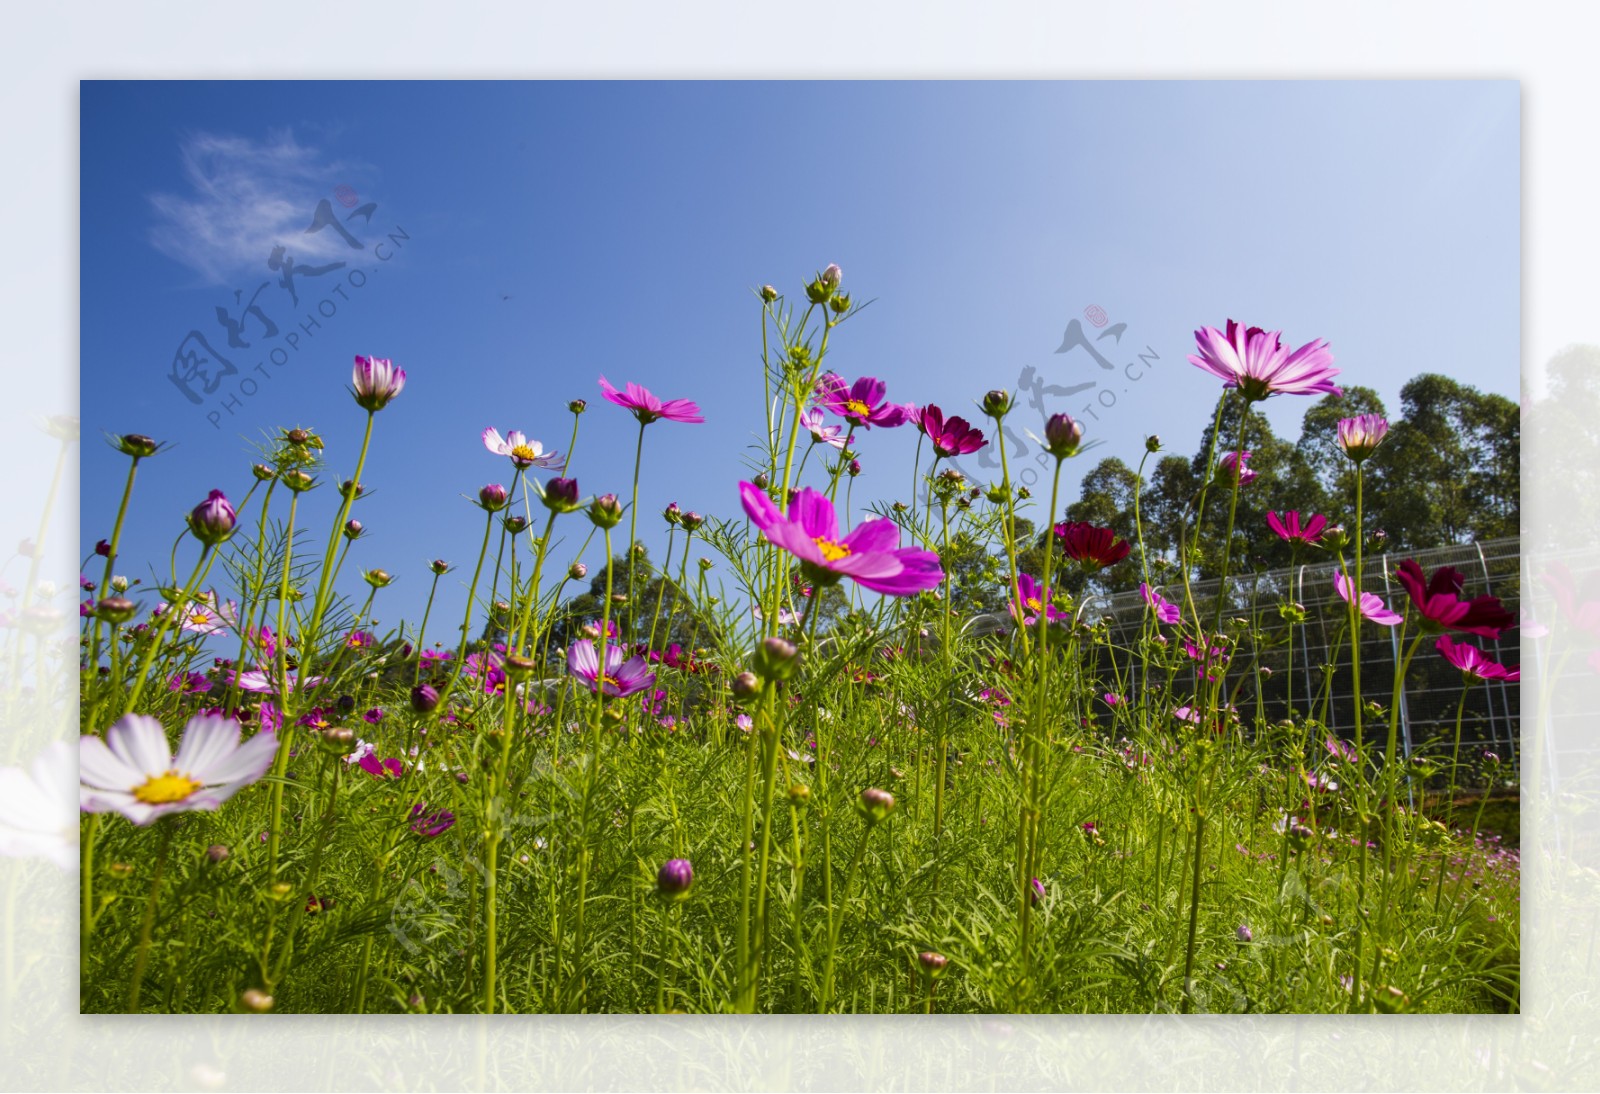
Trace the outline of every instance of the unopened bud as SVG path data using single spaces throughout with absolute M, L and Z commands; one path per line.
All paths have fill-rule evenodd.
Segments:
M 587 566 L 581 562 L 575 562 L 568 568 L 568 576 L 570 580 L 581 581 L 587 576 L 588 570 Z
M 736 675 L 730 683 L 730 691 L 734 700 L 742 705 L 746 705 L 758 698 L 762 690 L 762 681 L 754 672 L 745 671 Z
M 982 401 L 983 410 L 988 415 L 998 420 L 1004 417 L 1011 408 L 1011 395 L 1007 390 L 995 389 L 986 393 Z
M 614 528 L 621 522 L 623 510 L 615 494 L 605 494 L 595 498 L 589 509 L 589 516 L 594 525 L 602 529 Z
M 343 531 L 344 536 L 351 541 L 357 539 L 364 533 L 364 527 L 360 521 L 355 519 L 352 519 L 346 522 Z
M 780 637 L 770 637 L 763 640 L 757 648 L 754 659 L 755 671 L 766 680 L 776 681 L 791 678 L 800 666 L 801 656 L 794 644 Z
M 869 825 L 873 825 L 884 819 L 894 807 L 895 801 L 892 794 L 879 788 L 869 787 L 862 791 L 859 798 L 860 809 L 864 818 Z
M 257 989 L 251 988 L 240 994 L 240 1002 L 247 1010 L 257 1013 L 264 1013 L 271 1010 L 274 1004 L 274 997 Z
M 505 487 L 499 484 L 489 484 L 482 487 L 478 493 L 478 504 L 488 513 L 498 512 L 507 505 L 509 496 Z
M 159 447 L 158 443 L 146 435 L 131 433 L 120 437 L 116 443 L 116 447 L 125 454 L 137 460 L 154 455 Z
M 435 709 L 438 705 L 440 697 L 436 689 L 429 685 L 424 684 L 413 688 L 410 694 L 410 701 L 413 710 L 418 713 L 428 713 Z

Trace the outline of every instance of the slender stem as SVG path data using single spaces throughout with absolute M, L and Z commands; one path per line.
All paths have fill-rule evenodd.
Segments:
M 130 979 L 126 1009 L 127 1013 L 138 1013 L 140 993 L 147 966 L 162 879 L 173 832 L 172 822 L 169 818 L 160 824 L 160 840 L 157 858 L 142 917 L 134 967 Z

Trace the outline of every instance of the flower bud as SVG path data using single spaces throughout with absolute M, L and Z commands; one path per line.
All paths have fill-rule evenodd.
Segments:
M 1350 536 L 1342 525 L 1334 524 L 1325 528 L 1321 536 L 1319 545 L 1331 552 L 1338 552 L 1349 546 Z
M 126 592 L 129 587 L 129 579 L 123 575 L 114 575 L 111 579 L 110 586 L 114 593 L 119 594 Z
M 364 495 L 365 491 L 364 485 L 355 482 L 351 480 L 346 480 L 341 483 L 339 490 L 342 497 L 352 501 L 358 499 Z
M 543 492 L 543 501 L 546 507 L 555 513 L 570 513 L 578 508 L 578 485 L 575 479 L 558 477 L 550 480 L 545 485 Z
M 778 292 L 771 284 L 761 286 L 760 295 L 763 301 L 770 304 L 778 298 Z
M 1078 453 L 1084 431 L 1083 424 L 1064 412 L 1049 416 L 1045 425 L 1046 449 L 1059 460 L 1074 456 Z
M 120 451 L 136 460 L 154 455 L 159 449 L 158 443 L 146 435 L 131 433 L 122 436 L 116 441 L 116 446 Z
M 309 431 L 300 428 L 296 428 L 288 431 L 284 434 L 284 438 L 289 444 L 299 446 L 305 445 L 312 439 L 312 435 Z
M 587 566 L 581 562 L 573 562 L 568 570 L 568 578 L 575 581 L 580 581 L 586 578 L 588 571 Z
M 1006 503 L 1008 499 L 1007 491 L 1002 484 L 993 484 L 985 492 L 985 496 L 987 500 L 996 505 L 1002 505 Z
M 428 713 L 434 710 L 438 705 L 440 697 L 436 689 L 429 685 L 423 684 L 412 689 L 410 693 L 410 702 L 413 710 L 418 713 Z
M 302 470 L 296 469 L 284 473 L 282 480 L 285 485 L 295 493 L 308 491 L 314 487 L 315 483 L 311 475 Z
M 274 1004 L 274 997 L 257 989 L 251 988 L 240 994 L 239 1001 L 244 1008 L 255 1013 L 264 1013 L 271 1010 Z
M 862 470 L 862 465 L 858 459 L 851 459 L 847 467 L 848 473 L 852 478 L 858 476 Z
M 339 696 L 335 703 L 336 709 L 343 715 L 348 715 L 354 711 L 356 704 L 355 698 L 347 694 Z
M 595 526 L 602 529 L 610 529 L 616 527 L 622 519 L 623 510 L 615 494 L 605 494 L 595 498 L 589 509 L 589 516 Z
M 799 782 L 790 786 L 788 790 L 788 797 L 791 804 L 797 808 L 804 808 L 810 804 L 811 792 L 808 786 Z
M 209 861 L 214 864 L 224 862 L 230 855 L 230 850 L 226 845 L 218 844 L 214 844 L 207 848 L 206 855 Z
M 713 565 L 713 561 L 709 558 L 705 557 L 701 557 L 698 561 L 700 569 L 703 571 L 709 570 Z
M 681 511 L 678 503 L 674 501 L 667 506 L 663 512 L 663 515 L 668 524 L 676 526 L 681 522 Z
M 502 522 L 507 532 L 513 535 L 518 535 L 527 529 L 529 523 L 527 519 L 520 515 L 507 515 Z
M 743 705 L 747 705 L 759 697 L 763 687 L 761 679 L 753 672 L 745 671 L 736 675 L 730 683 L 730 690 L 734 701 Z
M 513 654 L 506 654 L 503 660 L 502 667 L 508 678 L 514 681 L 527 679 L 537 671 L 539 665 L 537 659 Z
M 505 508 L 509 500 L 509 496 L 505 487 L 499 484 L 489 484 L 480 488 L 478 495 L 478 504 L 487 512 L 493 513 Z
M 998 420 L 1004 417 L 1011 408 L 1011 395 L 1007 390 L 995 389 L 986 393 L 982 401 L 982 408 L 987 415 Z
M 1147 437 L 1145 441 L 1145 447 L 1147 452 L 1154 453 L 1160 450 L 1162 443 L 1159 435 L 1152 434 Z
M 1039 878 L 1035 877 L 1031 879 L 1029 889 L 1029 899 L 1031 904 L 1036 905 L 1047 897 L 1047 892 L 1043 883 Z
M 657 891 L 663 898 L 673 901 L 680 901 L 687 898 L 693 882 L 693 870 L 690 861 L 686 859 L 669 859 L 659 868 L 657 876 Z
M 355 519 L 351 519 L 346 522 L 343 530 L 343 534 L 347 539 L 352 540 L 360 538 L 364 531 L 364 527 L 360 521 Z
M 434 574 L 442 576 L 449 571 L 450 567 L 446 561 L 441 559 L 436 559 L 430 565 L 430 569 Z
M 587 404 L 585 399 L 574 399 L 569 402 L 568 407 L 569 411 L 575 415 L 579 415 L 585 412 Z
M 208 546 L 214 546 L 226 540 L 232 535 L 237 519 L 236 512 L 221 490 L 212 490 L 205 501 L 196 506 L 189 515 L 188 524 L 195 537 Z
M 375 589 L 381 589 L 392 583 L 393 578 L 388 572 L 382 569 L 374 569 L 365 572 L 363 576 L 367 583 Z
M 95 610 L 98 617 L 114 624 L 122 623 L 131 618 L 136 610 L 136 606 L 131 600 L 114 596 L 101 599 L 95 606 Z
M 757 648 L 754 658 L 755 671 L 763 678 L 770 681 L 784 680 L 793 676 L 800 666 L 801 656 L 794 644 L 780 637 L 770 637 L 763 640 Z
M 276 477 L 277 471 L 273 468 L 260 463 L 252 465 L 252 473 L 258 481 L 270 481 Z
M 935 978 L 942 974 L 948 965 L 948 958 L 941 954 L 933 951 L 924 951 L 917 954 L 917 961 L 923 972 L 930 978 Z
M 851 301 L 849 294 L 845 293 L 836 293 L 829 299 L 829 306 L 835 314 L 844 314 L 850 309 Z
M 681 519 L 682 526 L 687 530 L 692 532 L 698 529 L 704 523 L 704 517 L 697 512 L 691 510 L 682 514 Z
M 828 264 L 818 279 L 831 291 L 837 289 L 842 279 L 842 269 L 836 264 Z
M 337 756 L 345 756 L 354 751 L 357 741 L 354 733 L 350 728 L 334 726 L 321 730 L 319 736 L 321 745 L 325 751 Z
M 879 788 L 870 787 L 863 790 L 859 797 L 860 810 L 868 825 L 874 825 L 884 819 L 894 807 L 895 802 L 892 794 Z
M 110 543 L 106 539 L 101 539 L 97 541 L 95 548 L 95 553 L 101 557 L 112 558 L 112 553 Z
M 1253 933 L 1247 924 L 1241 924 L 1236 928 L 1235 935 L 1237 940 L 1241 943 L 1249 943 L 1253 941 Z
M 755 475 L 752 479 L 752 485 L 762 490 L 768 490 L 770 483 L 769 477 L 763 472 Z

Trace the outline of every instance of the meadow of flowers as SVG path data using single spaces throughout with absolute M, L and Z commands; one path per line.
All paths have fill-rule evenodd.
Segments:
M 465 619 L 420 618 L 380 633 L 372 613 L 392 575 L 361 566 L 360 497 L 384 476 L 365 457 L 385 416 L 408 412 L 407 373 L 386 359 L 356 358 L 349 422 L 282 430 L 240 482 L 203 482 L 165 584 L 138 600 L 118 544 L 143 461 L 162 458 L 162 443 L 135 433 L 112 438 L 128 464 L 123 502 L 85 565 L 81 665 L 81 1007 L 84 1011 L 205 1012 L 1479 1012 L 1519 1010 L 1518 856 L 1480 823 L 1506 758 L 1461 747 L 1461 732 L 1402 755 L 1395 695 L 1363 693 L 1350 635 L 1392 629 L 1400 672 L 1416 657 L 1442 657 L 1472 682 L 1519 677 L 1475 644 L 1516 626 L 1495 597 L 1464 598 L 1461 574 L 1402 561 L 1392 575 L 1405 596 L 1380 597 L 1362 514 L 1361 469 L 1389 428 L 1372 414 L 1341 421 L 1338 439 L 1358 478 L 1353 513 L 1272 512 L 1267 524 L 1303 558 L 1335 559 L 1341 641 L 1324 665 L 1294 662 L 1305 607 L 1230 597 L 1226 548 L 1220 591 L 1198 595 L 1186 543 L 1159 567 L 1131 528 L 1062 521 L 1061 471 L 1086 445 L 1084 425 L 1063 414 L 1024 424 L 1053 462 L 1041 564 L 1024 573 L 1021 522 L 1041 502 L 1012 481 L 1001 422 L 1023 416 L 1006 390 L 985 393 L 966 416 L 890 399 L 881 379 L 834 374 L 829 349 L 858 311 L 831 265 L 790 298 L 763 286 L 761 444 L 744 481 L 728 481 L 726 511 L 705 516 L 638 495 L 638 465 L 676 430 L 748 426 L 705 422 L 697 404 L 605 378 L 574 402 L 564 451 L 514 430 L 482 432 L 486 479 L 458 516 L 482 531 L 475 557 L 430 568 L 469 590 Z M 1214 438 L 1188 526 L 1236 507 L 1259 473 L 1249 466 L 1252 407 L 1269 398 L 1339 394 L 1330 348 L 1232 322 L 1198 330 L 1192 363 L 1219 381 L 1239 406 L 1237 437 Z M 1138 567 L 1146 613 L 1136 641 L 1124 642 L 1061 586 L 1067 572 Z M 862 510 L 852 504 L 860 460 L 886 430 L 918 430 L 916 488 Z M 954 613 L 946 557 L 956 537 L 984 544 L 1010 607 L 997 622 Z M 581 490 L 576 452 L 597 428 L 608 443 L 635 443 L 635 481 Z M 1323 682 L 1311 708 L 1260 701 L 1269 671 Z M 1334 668 L 1350 670 L 1357 714 L 1352 735 L 1327 729 Z M 298 502 L 316 488 L 342 499 L 331 527 L 306 527 Z M 1002 470 L 975 483 L 946 462 L 991 446 Z M 668 554 L 658 567 L 639 544 L 639 519 L 667 522 Z M 597 573 L 557 550 L 557 529 L 603 551 Z M 68 779 L 74 757 L 62 748 L 35 764 L 38 787 Z

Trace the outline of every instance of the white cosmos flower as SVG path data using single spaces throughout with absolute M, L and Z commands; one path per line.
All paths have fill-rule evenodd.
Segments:
M 238 685 L 242 690 L 261 694 L 272 694 L 277 692 L 278 688 L 274 678 L 262 670 L 249 670 L 238 674 Z M 292 692 L 297 688 L 297 676 L 290 672 L 287 676 L 287 689 Z M 306 687 L 315 687 L 324 682 L 325 678 L 321 677 L 307 678 Z
M 59 741 L 52 744 L 36 757 L 28 769 L 12 767 L 0 768 L 0 855 L 21 858 L 44 857 L 67 871 L 76 867 L 78 858 L 78 814 L 73 797 L 74 757 L 69 743 Z
M 562 462 L 558 454 L 553 451 L 546 453 L 540 441 L 528 439 L 521 431 L 512 430 L 503 438 L 492 426 L 483 430 L 482 439 L 487 450 L 495 454 L 509 457 L 517 468 L 524 469 L 532 466 L 561 470 Z
M 86 735 L 79 739 L 80 807 L 87 812 L 118 811 L 135 824 L 145 825 L 169 813 L 217 808 L 240 788 L 261 778 L 272 764 L 277 746 L 276 734 L 262 732 L 241 743 L 237 721 L 213 715 L 196 716 L 187 723 L 176 757 L 172 754 L 161 722 L 150 716 L 129 713 L 108 729 L 105 739 Z

